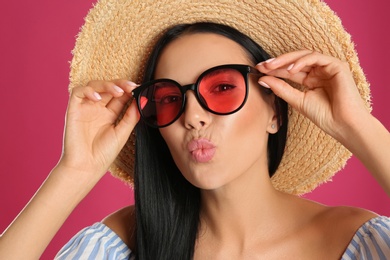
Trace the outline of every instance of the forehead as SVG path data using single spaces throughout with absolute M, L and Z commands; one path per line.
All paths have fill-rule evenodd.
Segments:
M 243 48 L 243 47 L 234 41 L 220 35 L 209 33 L 197 33 L 195 34 L 186 34 L 168 44 L 162 52 L 156 68 L 155 78 L 170 78 L 175 80 L 182 84 L 186 84 L 193 83 L 202 72 L 212 67 L 227 64 L 251 64 L 247 54 Z

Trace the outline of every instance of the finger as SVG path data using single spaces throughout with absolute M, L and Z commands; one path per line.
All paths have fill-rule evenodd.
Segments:
M 303 104 L 304 98 L 304 93 L 293 87 L 283 80 L 270 76 L 265 76 L 260 78 L 258 83 L 263 86 L 265 87 L 269 87 L 273 92 L 276 95 L 284 100 L 288 103 L 294 108 L 300 112 Z
M 81 87 L 74 87 L 71 91 L 71 97 L 76 97 L 80 103 L 83 100 L 88 100 L 96 102 L 100 102 L 104 106 L 111 100 L 113 96 L 119 96 L 123 95 L 124 91 L 116 87 L 114 83 L 99 81 L 101 82 L 93 81 L 94 82 L 89 82 L 87 86 Z
M 125 92 L 130 93 L 133 88 L 135 88 L 136 84 L 132 82 L 124 80 L 105 81 L 97 80 L 95 81 L 90 81 L 87 85 L 86 87 L 90 87 L 94 89 L 96 91 L 95 92 L 99 93 L 102 98 L 100 102 L 104 105 L 108 104 L 111 100 L 113 98 L 121 97 Z
M 310 54 L 313 51 L 305 50 L 300 50 L 302 51 L 298 51 L 287 53 L 260 63 L 255 66 L 262 72 L 265 73 L 280 68 L 286 68 L 300 58 Z
M 319 87 L 331 87 L 333 88 L 338 85 L 337 82 L 348 82 L 344 80 L 346 76 L 351 75 L 348 63 L 333 57 L 316 53 L 315 52 L 299 59 L 293 64 L 289 68 L 289 72 L 292 76 L 288 78 L 311 89 Z M 306 77 L 302 77 L 302 71 L 306 71 L 309 67 L 310 70 Z M 332 81 L 332 84 L 329 82 Z
M 71 89 L 71 94 L 70 92 L 71 97 L 75 97 L 80 100 L 86 99 L 97 102 L 101 100 L 102 99 L 101 95 L 97 92 L 91 87 L 75 87 Z
M 302 84 L 307 77 L 308 73 L 309 72 L 304 71 L 300 71 L 293 74 L 288 71 L 285 69 L 275 69 L 277 70 L 273 70 L 267 73 L 267 75 L 272 76 L 279 78 L 288 79 L 292 81 L 297 83 Z
M 119 114 L 127 103 L 132 97 L 132 92 L 135 88 L 139 86 L 135 83 L 130 81 L 124 80 L 115 80 L 114 83 L 125 91 L 125 94 L 118 98 L 112 98 L 108 104 L 107 103 L 106 107 L 117 115 L 119 115 Z
M 131 95 L 126 93 L 120 97 L 116 98 L 112 98 L 108 104 L 107 103 L 106 108 L 113 112 L 116 116 L 119 116 L 123 109 L 126 105 L 127 103 L 132 97 Z
M 303 50 L 305 51 L 298 51 L 285 54 L 281 55 L 277 57 L 264 62 L 259 63 L 256 67 L 259 70 L 264 73 L 269 74 L 271 71 L 279 69 L 285 69 L 291 73 L 295 73 L 299 71 L 307 72 L 311 70 L 315 67 L 324 67 L 330 65 L 334 63 L 338 64 L 342 62 L 336 58 L 313 51 Z
M 139 120 L 140 116 L 137 107 L 135 100 L 133 100 L 130 105 L 127 109 L 123 117 L 119 122 L 115 129 L 119 138 L 120 138 L 121 143 L 125 143 L 135 126 Z
M 276 70 L 267 74 L 267 75 L 272 76 L 279 78 L 287 79 L 291 81 L 299 84 L 305 86 L 305 88 L 309 89 L 313 89 L 319 87 L 325 87 L 324 80 L 320 78 L 310 77 L 309 78 L 309 73 L 307 72 L 300 71 L 293 74 L 285 70 Z
M 288 54 L 279 56 L 274 60 L 279 60 L 277 63 L 282 67 L 271 70 L 260 64 L 258 69 L 268 75 L 271 75 L 276 77 L 288 79 L 297 83 L 304 85 L 310 89 L 323 85 L 323 82 L 332 78 L 342 70 L 348 70 L 348 67 L 341 61 L 333 57 L 314 52 L 303 51 L 301 52 Z M 288 65 L 278 59 L 293 63 Z M 291 57 L 300 57 L 294 61 L 292 61 Z M 274 64 L 274 61 L 270 62 Z
M 139 86 L 139 85 L 131 81 L 130 81 L 123 79 L 115 79 L 117 80 L 113 80 L 113 83 L 120 88 L 126 93 L 131 93 L 135 88 Z
M 313 52 L 309 54 L 302 57 L 298 59 L 293 63 L 289 65 L 288 70 L 289 72 L 293 74 L 300 71 L 309 70 L 307 69 L 312 70 L 318 67 L 322 67 L 323 72 L 324 75 L 328 75 L 332 76 L 337 73 L 337 70 L 335 70 L 341 63 L 341 61 L 333 57 L 321 54 L 317 52 Z
M 96 92 L 101 93 L 108 93 L 112 95 L 113 96 L 117 97 L 121 96 L 124 92 L 124 90 L 122 89 L 113 82 L 111 81 L 105 81 L 97 80 L 88 82 L 86 87 L 90 87 L 94 89 Z

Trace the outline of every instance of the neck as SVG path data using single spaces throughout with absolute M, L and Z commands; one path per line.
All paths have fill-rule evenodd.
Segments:
M 247 174 L 243 174 L 239 178 L 224 186 L 215 190 L 201 190 L 202 205 L 201 210 L 201 227 L 199 235 L 212 236 L 222 243 L 232 243 L 244 247 L 252 241 L 260 236 L 271 233 L 266 231 L 272 229 L 272 233 L 276 233 L 275 226 L 278 226 L 279 219 L 283 214 L 283 205 L 286 205 L 285 195 L 279 192 L 274 189 L 268 175 L 257 171 L 253 171 Z

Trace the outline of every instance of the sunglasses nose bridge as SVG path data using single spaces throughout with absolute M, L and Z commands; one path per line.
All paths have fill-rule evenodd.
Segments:
M 192 90 L 193 91 L 195 96 L 197 96 L 196 85 L 196 83 L 194 83 L 192 84 L 183 85 L 182 87 L 183 99 L 184 102 L 186 102 L 186 98 L 185 97 L 188 90 Z M 186 104 L 183 104 L 183 108 L 185 105 Z
M 197 92 L 195 91 L 196 89 L 196 83 L 192 83 L 194 84 L 189 84 L 182 86 L 183 94 L 187 94 L 185 93 L 189 90 L 193 90 L 191 91 Z
M 182 86 L 183 100 L 183 111 L 185 107 L 187 100 L 186 96 L 186 92 L 191 89 L 194 93 L 193 94 L 200 106 L 207 110 L 208 110 L 207 104 L 204 99 L 200 94 L 197 88 L 198 88 L 198 84 L 196 83 L 192 83 L 194 84 L 189 84 Z

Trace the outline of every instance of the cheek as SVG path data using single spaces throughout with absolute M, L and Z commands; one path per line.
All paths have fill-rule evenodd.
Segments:
M 180 163 L 176 160 L 184 157 L 182 153 L 185 153 L 186 149 L 184 142 L 185 135 L 184 128 L 175 127 L 175 123 L 167 127 L 163 128 L 160 129 L 160 132 L 167 145 L 174 160 L 176 164 Z
M 167 144 L 170 150 L 171 150 L 172 145 L 177 144 L 178 136 L 173 133 L 178 132 L 176 131 L 168 129 L 171 128 L 172 124 L 171 126 L 163 128 L 160 129 L 160 133 Z
M 240 129 L 236 129 L 241 133 L 248 133 L 246 134 L 252 133 L 256 134 L 257 133 L 266 132 L 268 123 L 272 115 L 272 110 L 259 94 L 255 92 L 248 96 L 247 102 L 241 110 L 235 114 L 233 114 L 234 125 L 235 125 Z M 233 121 L 232 124 L 227 125 L 229 128 L 229 125 L 233 125 Z
M 223 131 L 229 132 L 230 141 L 236 149 L 239 149 L 248 153 L 255 152 L 256 154 L 260 153 L 261 154 L 266 153 L 268 140 L 268 135 L 267 128 L 269 121 L 273 116 L 273 111 L 258 93 L 251 93 L 253 96 L 249 96 L 246 104 L 240 111 L 233 115 L 228 124 L 224 125 Z M 249 153 L 247 156 L 251 156 Z

